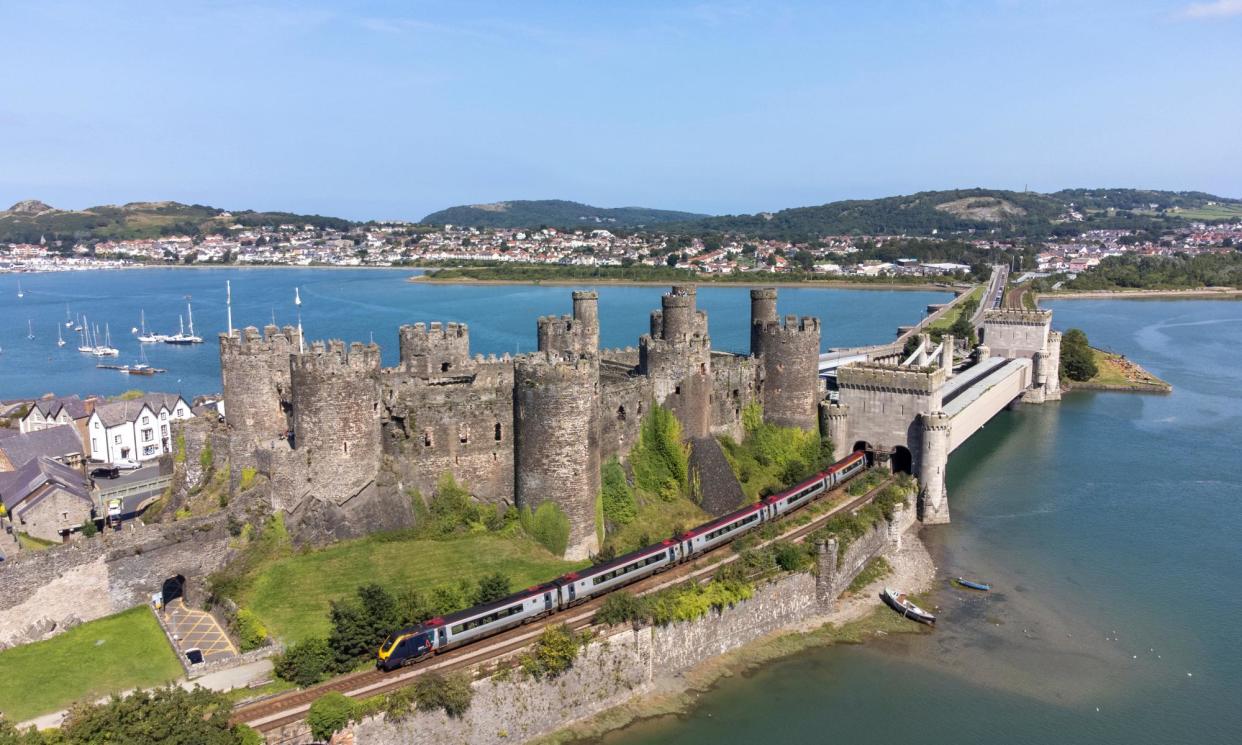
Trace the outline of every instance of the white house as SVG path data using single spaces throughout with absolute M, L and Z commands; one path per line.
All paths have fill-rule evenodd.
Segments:
M 189 404 L 177 394 L 152 393 L 136 399 L 111 402 L 97 406 L 88 423 L 89 445 L 92 460 L 99 462 L 115 462 L 121 460 L 147 461 L 172 452 L 171 422 L 195 417 Z

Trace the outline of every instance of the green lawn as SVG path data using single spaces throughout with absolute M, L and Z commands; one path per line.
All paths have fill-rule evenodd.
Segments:
M 660 541 L 671 536 L 675 527 L 680 525 L 684 531 L 709 520 L 710 516 L 690 500 L 683 498 L 665 501 L 655 497 L 648 497 L 641 500 L 634 520 L 606 537 L 606 543 L 614 546 L 619 554 L 628 552 Z
M 926 328 L 927 333 L 935 330 L 948 331 L 960 317 L 962 307 L 970 302 L 969 298 L 962 300 L 943 316 L 932 323 Z M 978 303 L 982 298 L 984 290 L 984 286 L 978 286 L 969 293 L 969 297 L 974 299 L 976 307 Z
M 149 608 L 139 606 L 118 614 L 83 624 L 48 640 L 0 651 L 0 709 L 10 721 L 16 722 L 61 709 L 80 699 L 93 699 L 132 688 L 156 686 L 180 677 L 184 671 Z
M 263 567 L 240 599 L 240 604 L 256 612 L 272 634 L 289 643 L 317 635 L 326 636 L 329 630 L 328 613 L 330 601 L 350 596 L 359 585 L 376 581 L 395 593 L 411 588 L 427 590 L 439 585 L 455 584 L 463 578 L 472 582 L 489 573 L 504 572 L 515 590 L 545 581 L 584 564 L 563 561 L 526 537 L 479 534 L 448 540 L 380 540 L 372 537 L 339 544 L 321 550 L 285 557 Z

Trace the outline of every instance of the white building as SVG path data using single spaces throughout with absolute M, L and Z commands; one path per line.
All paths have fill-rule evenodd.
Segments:
M 177 394 L 153 393 L 136 399 L 106 403 L 97 406 L 88 423 L 90 458 L 98 462 L 116 462 L 120 460 L 149 461 L 172 452 L 171 422 L 194 417 L 189 404 Z

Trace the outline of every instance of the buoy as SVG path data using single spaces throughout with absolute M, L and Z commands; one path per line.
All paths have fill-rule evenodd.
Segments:
M 1188 677 L 1192 677 L 1194 675 L 1190 672 L 1188 672 L 1187 675 Z

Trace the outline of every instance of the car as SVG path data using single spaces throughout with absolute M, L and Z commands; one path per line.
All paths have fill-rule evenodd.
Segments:
M 135 470 L 141 468 L 142 464 L 134 460 L 126 459 L 119 459 L 114 461 L 112 465 L 123 470 Z
M 117 479 L 120 475 L 120 468 L 113 466 L 105 466 L 92 469 L 89 476 L 98 479 L 102 478 L 111 479 Z
M 107 516 L 110 521 L 116 521 L 121 517 L 123 505 L 122 499 L 117 498 L 109 500 L 107 508 Z

